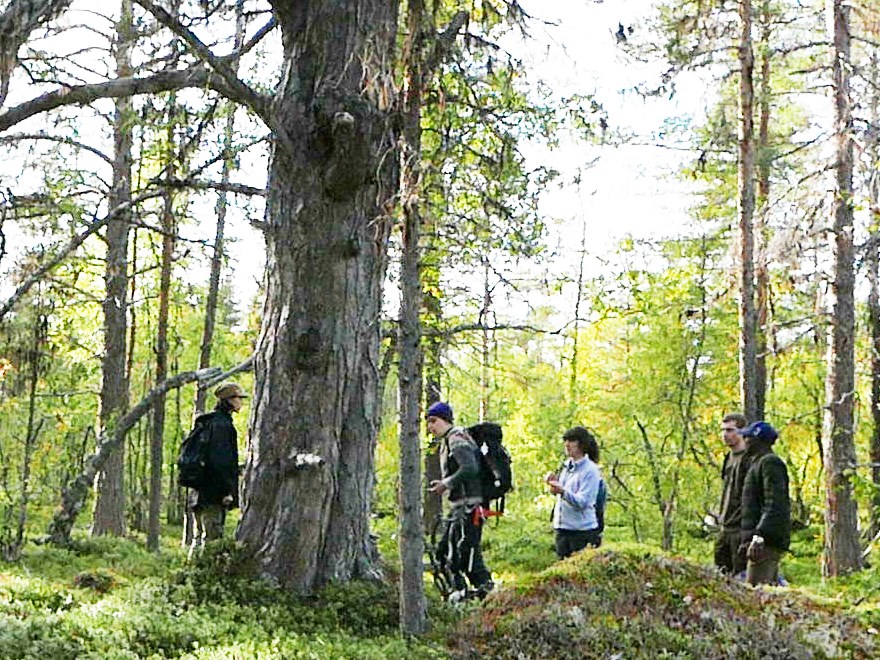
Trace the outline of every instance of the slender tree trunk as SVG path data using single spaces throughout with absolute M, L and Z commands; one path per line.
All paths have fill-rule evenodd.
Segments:
M 276 135 L 267 191 L 267 290 L 257 354 L 242 515 L 236 537 L 252 549 L 266 575 L 290 591 L 307 592 L 331 581 L 378 576 L 377 559 L 369 531 L 379 404 L 377 397 L 381 304 L 391 213 L 399 183 L 397 139 L 392 121 L 395 99 L 391 68 L 395 54 L 397 2 L 384 0 L 326 1 L 322 3 L 291 3 L 272 0 L 282 33 L 284 72 L 272 106 L 284 137 Z
M 579 325 L 583 295 L 584 267 L 586 252 L 587 230 L 587 222 L 586 217 L 582 217 L 582 228 L 581 247 L 579 259 L 574 312 L 573 335 L 569 382 L 569 405 L 571 421 L 576 418 L 579 405 L 578 370 L 579 356 Z
M 675 502 L 665 499 L 660 479 L 661 467 L 657 461 L 655 449 L 650 439 L 646 428 L 639 420 L 635 419 L 641 435 L 651 471 L 651 481 L 653 489 L 653 500 L 661 515 L 662 525 L 662 534 L 661 547 L 668 551 L 672 550 L 674 543 L 674 518 Z
M 210 365 L 224 255 L 225 226 L 228 204 L 227 193 L 220 190 L 215 207 L 216 217 L 216 226 L 205 311 L 205 318 L 199 356 L 199 368 L 205 368 Z M 234 164 L 232 149 L 234 141 L 235 104 L 230 103 L 224 131 L 224 155 L 221 174 L 221 184 L 229 184 Z M 243 0 L 236 0 L 236 30 L 234 48 L 236 52 L 240 49 L 244 38 L 245 24 L 243 8 Z M 182 542 L 183 548 L 191 545 L 194 523 L 193 513 L 184 504 L 184 518 Z M 205 389 L 197 388 L 193 419 L 199 414 L 205 412 L 207 393 Z M 238 67 L 238 58 L 230 61 L 230 68 L 235 72 Z
M 479 422 L 488 420 L 490 413 L 490 340 L 488 328 L 492 302 L 489 281 L 489 269 L 488 260 L 484 264 L 484 292 L 483 307 L 480 314 L 481 327 L 480 380 Z
M 102 363 L 102 382 L 99 421 L 101 431 L 114 426 L 118 418 L 125 413 L 129 403 L 129 383 L 126 366 L 128 239 L 131 217 L 130 206 L 109 221 L 106 233 L 107 250 L 105 279 L 106 291 L 103 305 L 104 319 L 104 353 Z M 95 482 L 96 498 L 91 533 L 95 535 L 108 534 L 120 536 L 126 532 L 124 478 L 125 446 L 123 441 L 104 465 Z M 114 144 L 113 185 L 109 201 L 110 209 L 131 201 L 132 133 L 133 104 L 131 98 L 122 97 L 116 100 L 116 112 L 114 122 Z M 132 21 L 131 0 L 123 0 L 117 31 L 116 64 L 118 77 L 131 76 L 131 51 L 135 37 Z
M 753 100 L 754 96 L 753 81 L 754 58 L 751 34 L 752 24 L 752 11 L 751 0 L 739 0 L 740 26 L 739 62 L 740 66 L 739 180 L 740 295 L 740 381 L 743 410 L 748 419 L 755 420 L 757 412 L 756 363 L 756 323 L 754 281 L 754 249 L 753 220 L 755 205 L 754 170 Z
M 159 383 L 166 379 L 168 371 L 168 331 L 172 264 L 176 227 L 173 195 L 167 194 L 164 201 L 162 221 L 163 236 L 159 296 L 159 313 L 157 321 L 156 344 L 155 350 L 156 358 L 155 382 Z M 152 432 L 150 438 L 150 456 L 149 507 L 147 531 L 147 548 L 157 552 L 159 546 L 164 446 L 165 412 L 166 398 L 164 394 L 157 397 L 153 412 Z M 169 155 L 173 163 L 174 155 L 174 123 L 173 112 L 169 112 Z M 169 161 L 169 173 L 173 175 L 173 165 Z M 170 105 L 172 111 L 176 104 L 172 98 Z
M 400 433 L 399 550 L 401 561 L 400 590 L 400 628 L 405 635 L 420 635 L 426 629 L 426 604 L 423 579 L 424 533 L 422 522 L 421 495 L 422 487 L 420 433 L 422 388 L 420 247 L 419 242 L 421 226 L 421 108 L 425 79 L 423 67 L 425 42 L 424 5 L 421 0 L 409 0 L 407 14 L 407 37 L 404 47 L 404 64 L 403 115 L 401 149 L 401 191 L 403 219 L 402 234 L 400 334 L 399 349 Z
M 771 18 L 769 4 L 765 1 L 762 6 L 761 17 L 760 59 L 761 65 L 759 103 L 759 120 L 757 158 L 758 190 L 756 224 L 755 230 L 756 242 L 756 325 L 755 332 L 756 344 L 755 373 L 755 419 L 764 419 L 768 386 L 767 358 L 768 354 L 768 335 L 770 331 L 770 284 L 766 250 L 768 235 L 768 225 L 770 197 L 771 150 L 769 140 L 771 83 L 770 76 L 771 72 L 770 57 Z
M 836 143 L 836 188 L 833 206 L 834 258 L 833 304 L 826 387 L 826 408 L 823 432 L 824 462 L 826 482 L 825 541 L 823 561 L 823 575 L 838 576 L 861 568 L 857 511 L 851 475 L 856 463 L 854 439 L 854 402 L 855 390 L 854 349 L 854 267 L 852 186 L 853 168 L 852 121 L 848 71 L 850 63 L 849 5 L 843 0 L 829 0 L 831 55 Z
M 212 348 L 224 255 L 225 226 L 228 204 L 227 193 L 221 190 L 218 195 L 215 207 L 216 217 L 216 225 L 205 312 L 205 319 L 199 357 L 199 368 L 205 368 L 210 365 Z M 224 131 L 224 154 L 221 175 L 221 184 L 228 184 L 235 166 L 233 154 L 235 119 L 235 104 L 230 103 Z M 239 51 L 244 40 L 245 24 L 243 6 L 243 0 L 236 0 L 236 31 L 233 51 Z M 196 389 L 195 414 L 204 413 L 207 394 L 206 390 Z M 238 68 L 238 58 L 230 61 L 230 68 L 235 72 Z
M 429 255 L 436 254 L 429 243 L 425 256 L 430 265 L 422 270 L 422 290 L 424 311 L 427 325 L 439 331 L 428 335 L 425 342 L 425 378 L 424 389 L 426 408 L 441 399 L 442 389 L 442 370 L 441 357 L 443 342 L 439 330 L 442 319 L 442 302 L 435 293 L 439 290 L 439 264 L 431 263 Z M 434 529 L 442 514 L 442 501 L 440 496 L 425 488 L 423 492 L 424 526 L 430 532 Z M 424 466 L 426 483 L 441 478 L 438 444 L 433 442 L 425 453 Z
M 869 324 L 871 340 L 871 411 L 873 425 L 870 444 L 870 455 L 872 479 L 875 489 L 872 499 L 871 522 L 871 533 L 872 537 L 880 533 L 880 230 L 875 229 L 871 234 L 866 252 L 866 260 L 870 287 L 868 303 Z M 878 70 L 880 59 L 875 51 L 871 58 L 872 86 L 870 105 L 871 126 L 880 126 L 880 74 Z M 880 172 L 875 168 L 870 172 L 868 187 L 869 201 L 874 227 L 880 227 Z M 867 148 L 871 162 L 877 163 L 880 159 L 880 138 L 875 134 Z
M 35 444 L 43 425 L 43 421 L 36 422 L 37 398 L 37 392 L 40 376 L 40 360 L 42 348 L 46 340 L 46 333 L 48 325 L 46 317 L 42 314 L 37 314 L 34 320 L 33 335 L 33 342 L 30 353 L 30 383 L 28 403 L 28 415 L 21 471 L 21 484 L 19 500 L 18 523 L 14 542 L 8 547 L 3 547 L 3 558 L 8 561 L 14 561 L 20 558 L 25 539 L 25 535 L 30 497 L 30 484 L 31 466 Z

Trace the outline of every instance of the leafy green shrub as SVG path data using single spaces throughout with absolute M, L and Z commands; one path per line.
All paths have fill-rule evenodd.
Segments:
M 74 586 L 85 589 L 90 589 L 98 593 L 102 594 L 107 592 L 116 585 L 117 581 L 115 576 L 108 571 L 99 569 L 94 571 L 83 571 L 75 576 L 73 582 Z
M 368 637 L 396 633 L 399 623 L 398 594 L 394 585 L 375 581 L 353 581 L 345 584 L 333 584 L 326 587 L 319 593 L 317 604 L 333 621 L 328 621 L 328 626 L 332 631 L 334 624 L 356 635 Z

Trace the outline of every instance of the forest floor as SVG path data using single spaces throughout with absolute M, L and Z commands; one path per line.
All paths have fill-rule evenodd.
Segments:
M 519 660 L 567 657 L 600 658 L 880 658 L 880 577 L 874 568 L 845 579 L 823 581 L 817 577 L 816 544 L 810 533 L 802 534 L 782 567 L 795 586 L 754 589 L 724 577 L 699 558 L 672 555 L 643 544 L 618 541 L 555 563 L 545 521 L 510 521 L 486 532 L 486 554 L 500 586 L 484 603 L 470 602 L 457 610 L 443 604 L 429 585 L 431 632 L 418 640 L 406 640 L 397 633 L 396 585 L 359 583 L 328 588 L 309 600 L 282 595 L 244 570 L 243 552 L 230 541 L 218 543 L 197 562 L 188 566 L 170 528 L 160 553 L 147 553 L 141 539 L 79 539 L 69 551 L 28 544 L 21 561 L 0 566 L 0 658 L 112 658 L 266 658 L 515 658 Z M 394 534 L 380 534 L 380 548 L 393 565 Z M 703 539 L 691 550 L 704 551 L 709 540 Z

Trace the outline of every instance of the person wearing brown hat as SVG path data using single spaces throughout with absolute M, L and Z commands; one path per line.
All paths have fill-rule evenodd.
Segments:
M 226 512 L 238 506 L 238 456 L 237 433 L 232 420 L 232 415 L 240 410 L 247 395 L 238 383 L 224 382 L 214 390 L 217 401 L 214 411 L 201 416 L 195 423 L 207 423 L 204 452 L 205 460 L 205 485 L 191 491 L 189 503 L 195 517 L 195 529 L 189 556 L 199 553 L 207 542 L 222 538 Z

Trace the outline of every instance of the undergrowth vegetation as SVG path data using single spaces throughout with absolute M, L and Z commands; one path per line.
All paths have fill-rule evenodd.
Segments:
M 723 577 L 716 570 L 639 545 L 623 545 L 609 549 L 586 551 L 522 581 L 517 587 L 498 594 L 462 623 L 454 657 L 533 658 L 572 657 L 624 658 L 686 657 L 691 658 L 752 658 L 877 657 L 876 630 L 857 618 L 841 612 L 839 605 L 820 601 L 788 589 L 754 589 Z
M 606 547 L 556 563 L 546 516 L 520 503 L 498 524 L 492 523 L 484 534 L 486 555 L 500 588 L 482 604 L 470 603 L 457 611 L 443 605 L 427 579 L 431 631 L 420 640 L 404 640 L 398 631 L 395 522 L 391 516 L 375 520 L 380 547 L 387 562 L 385 583 L 365 582 L 329 586 L 308 599 L 283 593 L 259 577 L 250 556 L 230 540 L 212 544 L 200 558 L 188 564 L 168 533 L 161 553 L 147 553 L 139 539 L 78 539 L 68 551 L 31 545 L 18 563 L 5 564 L 0 579 L 0 655 L 3 659 L 146 658 L 226 659 L 274 658 L 428 658 L 469 657 L 530 659 L 564 657 L 607 658 L 801 658 L 876 657 L 880 651 L 875 640 L 880 623 L 880 571 L 873 568 L 849 577 L 823 583 L 819 576 L 817 535 L 810 529 L 799 531 L 782 567 L 791 587 L 757 590 L 726 579 L 709 566 L 710 537 L 682 536 L 682 558 L 628 540 L 627 528 L 610 526 Z

